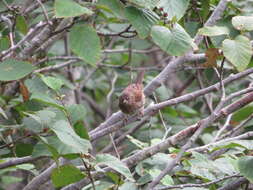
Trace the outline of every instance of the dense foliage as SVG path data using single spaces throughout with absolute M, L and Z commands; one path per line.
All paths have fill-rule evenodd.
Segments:
M 253 0 L 91 0 L 2 0 L 0 4 L 0 94 L 0 189 L 17 190 L 53 189 L 72 190 L 94 190 L 117 189 L 122 190 L 155 189 L 219 190 L 253 188 L 252 156 L 253 116 L 253 66 L 252 58 Z M 146 100 L 144 116 L 140 119 L 136 114 L 126 115 L 119 111 L 118 98 L 125 87 L 134 80 L 141 70 L 145 70 L 144 84 Z

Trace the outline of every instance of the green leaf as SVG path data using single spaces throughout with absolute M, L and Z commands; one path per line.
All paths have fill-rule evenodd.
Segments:
M 32 144 L 31 144 L 20 143 L 16 145 L 15 148 L 16 155 L 19 157 L 22 157 L 31 155 L 33 151 L 33 147 L 34 148 Z
M 253 182 L 253 167 L 252 169 L 253 163 L 253 157 L 251 156 L 247 156 L 240 158 L 237 163 L 238 168 L 240 172 L 240 174 L 247 178 L 252 184 Z
M 20 79 L 24 77 L 30 73 L 36 68 L 27 62 L 14 60 L 15 59 L 9 59 L 4 61 L 0 64 L 0 81 L 9 81 L 16 80 Z
M 164 12 L 168 14 L 167 18 L 170 20 L 174 17 L 176 17 L 177 20 L 180 20 L 184 15 L 187 9 L 189 4 L 189 0 L 160 0 L 160 1 L 156 7 L 163 8 Z
M 107 154 L 98 154 L 96 157 L 96 163 L 99 165 L 106 165 L 111 168 L 115 170 L 127 178 L 128 180 L 133 181 L 134 181 L 133 177 L 128 167 L 122 162 L 117 158 L 111 155 Z
M 20 182 L 22 181 L 22 178 L 11 176 L 10 176 L 4 175 L 6 176 L 2 176 L 1 179 L 2 183 L 6 185 Z
M 75 182 L 79 181 L 85 177 L 85 176 L 79 169 L 72 165 L 64 165 L 57 168 L 53 169 L 51 176 L 52 181 L 55 187 L 62 187 Z
M 32 164 L 27 164 L 29 163 L 25 164 L 17 165 L 14 167 L 21 169 L 30 171 L 28 170 L 32 171 L 30 170 L 35 169 L 35 166 Z
M 42 80 L 47 86 L 56 91 L 60 90 L 60 89 L 64 83 L 61 79 L 55 77 L 47 76 L 42 75 L 41 78 Z
M 42 80 L 40 77 L 34 76 L 36 77 L 31 78 L 33 79 L 28 79 L 25 81 L 25 85 L 26 85 L 30 92 L 31 93 L 39 93 L 46 94 L 47 91 L 49 91 L 47 86 Z
M 151 31 L 151 35 L 153 40 L 161 49 L 165 51 L 171 55 L 179 56 L 182 55 L 191 49 L 191 46 L 193 42 L 192 38 L 189 35 L 179 24 L 175 24 L 173 28 L 171 29 L 168 28 L 164 26 L 153 26 Z
M 51 128 L 56 134 L 59 139 L 64 143 L 67 145 L 71 146 L 81 153 L 88 153 L 88 150 L 91 149 L 91 145 L 89 141 L 81 138 L 77 135 L 69 124 L 69 123 L 63 120 L 59 120 L 61 121 L 57 121 Z
M 232 18 L 232 24 L 234 27 L 235 28 L 238 30 L 249 31 L 253 30 L 253 16 L 236 16 Z
M 144 9 L 140 9 L 132 6 L 128 6 L 130 7 L 125 8 L 124 12 L 126 17 L 133 26 L 137 31 L 140 38 L 145 38 L 149 36 L 151 27 L 155 24 L 156 24 L 159 18 L 154 12 Z
M 189 160 L 190 166 L 191 164 L 190 172 L 195 175 L 200 176 L 205 179 L 214 180 L 216 179 L 215 174 L 216 173 L 221 172 L 214 167 L 214 165 L 213 161 L 208 159 L 206 155 L 195 152 L 192 152 L 194 159 Z
M 124 184 L 119 187 L 119 190 L 138 190 L 139 189 L 137 185 L 138 184 L 136 184 L 132 182 L 126 181 Z
M 8 118 L 6 114 L 2 108 L 0 106 L 0 113 L 5 119 L 9 119 Z
M 227 35 L 229 34 L 229 29 L 227 27 L 221 26 L 204 26 L 206 27 L 201 28 L 198 30 L 198 34 L 206 36 L 212 36 Z
M 116 16 L 120 17 L 124 14 L 123 13 L 124 8 L 121 2 L 117 0 L 109 0 L 111 1 L 105 0 L 99 0 L 98 3 L 98 5 L 103 6 L 104 6 Z
M 51 123 L 55 117 L 57 115 L 54 112 L 46 110 L 41 110 L 32 114 L 31 113 L 23 112 L 26 115 L 30 117 L 25 117 L 23 120 L 23 125 L 24 123 L 25 127 L 32 131 L 37 132 L 41 132 L 43 129 L 48 127 Z
M 224 40 L 222 44 L 222 48 L 224 55 L 232 64 L 238 71 L 242 71 L 247 68 L 248 65 L 250 61 L 252 54 L 252 49 L 250 41 L 247 37 L 240 35 L 233 40 L 228 39 Z
M 41 123 L 44 127 L 46 126 L 48 127 L 56 116 L 56 113 L 52 111 L 48 110 L 41 110 L 37 112 L 36 111 L 36 115 L 40 118 Z
M 179 104 L 181 105 L 178 105 L 176 110 L 181 113 L 180 114 L 180 115 L 186 117 L 190 117 L 195 116 L 199 114 L 197 111 L 190 107 L 184 104 Z
M 55 0 L 55 14 L 56 18 L 60 18 L 73 17 L 79 16 L 84 14 L 89 15 L 93 14 L 93 12 L 87 8 L 80 5 L 72 0 Z
M 24 125 L 26 129 L 28 129 L 33 132 L 38 133 L 42 131 L 43 129 L 43 127 L 39 121 L 35 119 L 35 115 L 34 117 L 25 117 L 23 120 L 23 125 Z
M 82 138 L 89 140 L 90 139 L 89 136 L 88 132 L 85 126 L 84 126 L 82 121 L 78 121 L 78 122 L 74 124 L 74 129 L 77 134 Z
M 116 173 L 111 172 L 109 171 L 110 172 L 106 172 L 106 176 L 107 176 L 116 184 L 120 184 L 124 181 L 121 180 L 121 176 Z
M 207 20 L 206 19 L 208 16 L 210 12 L 210 7 L 211 3 L 210 5 L 210 0 L 203 0 L 199 1 L 201 2 L 200 14 L 203 20 Z
M 73 148 L 73 147 L 66 144 L 65 144 L 55 136 L 52 136 L 48 137 L 40 138 L 41 141 L 36 144 L 34 148 L 34 150 L 32 154 L 34 157 L 43 156 L 52 156 L 56 157 L 72 154 L 78 154 L 81 152 L 77 150 Z
M 5 50 L 9 48 L 10 44 L 9 38 L 5 36 L 6 37 L 1 37 L 0 42 L 0 51 L 1 51 Z
M 127 135 L 127 137 L 131 143 L 132 143 L 139 148 L 142 149 L 146 147 L 148 147 L 148 143 L 141 142 L 141 141 L 129 135 Z
M 152 177 L 148 174 L 144 174 L 146 175 L 142 175 L 137 181 L 138 186 L 139 185 L 143 185 L 148 183 L 148 182 L 152 181 Z
M 234 167 L 231 162 L 230 163 L 229 157 L 222 157 L 224 158 L 219 158 L 214 161 L 214 167 L 217 168 L 218 171 L 220 171 L 225 174 L 229 175 L 233 175 L 236 171 Z
M 40 136 L 38 137 L 41 141 L 47 148 L 50 153 L 54 159 L 55 160 L 59 160 L 57 159 L 61 156 L 60 155 L 56 149 L 56 148 L 51 145 L 49 141 L 48 143 L 48 139 L 44 137 Z M 33 154 L 34 156 L 34 151 Z
M 248 118 L 253 112 L 253 104 L 251 104 L 249 105 L 244 107 L 240 109 L 236 112 L 233 114 L 232 119 L 233 121 L 240 122 Z
M 48 148 L 44 143 L 40 142 L 38 142 L 34 147 L 34 149 L 32 153 L 32 157 L 48 156 L 52 156 L 52 154 L 48 149 Z
M 160 0 L 128 0 L 128 3 L 135 5 L 135 6 L 144 8 L 152 10 L 153 9 L 156 7 L 159 1 Z
M 70 117 L 72 123 L 74 124 L 78 121 L 83 121 L 86 114 L 86 110 L 84 106 L 80 104 L 74 104 L 66 106 L 67 111 Z
M 16 26 L 19 31 L 23 34 L 25 35 L 28 31 L 28 27 L 25 19 L 23 16 L 18 15 L 16 18 Z
M 174 182 L 171 176 L 169 175 L 165 175 L 161 180 L 161 182 L 162 184 L 167 186 L 172 185 L 174 185 Z M 162 171 L 158 169 L 151 169 L 153 170 L 149 170 L 149 174 L 151 175 L 153 179 L 157 177 Z
M 60 103 L 55 100 L 57 99 L 50 94 L 52 94 L 50 90 L 49 90 L 47 85 L 42 81 L 41 77 L 34 77 L 34 78 L 26 80 L 25 83 L 25 84 L 29 90 L 32 95 L 31 94 L 30 100 L 31 100 L 45 104 L 53 106 L 62 110 L 66 109 Z
M 96 65 L 94 64 L 100 59 L 101 53 L 101 49 L 100 40 L 94 28 L 88 25 L 79 25 L 72 28 L 70 34 L 70 46 L 73 52 L 83 59 L 83 60 L 92 65 Z
M 30 96 L 31 101 L 32 99 L 43 103 L 49 105 L 50 105 L 57 108 L 61 110 L 65 110 L 64 106 L 63 106 L 56 101 L 56 100 L 52 98 L 45 92 L 46 93 L 33 93 L 31 97 Z

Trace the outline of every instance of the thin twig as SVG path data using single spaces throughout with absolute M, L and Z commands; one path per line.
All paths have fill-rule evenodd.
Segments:
M 210 116 L 205 119 L 204 119 L 197 124 L 197 129 L 196 131 L 183 147 L 182 147 L 180 151 L 177 155 L 175 159 L 170 162 L 166 167 L 157 177 L 153 179 L 151 183 L 149 184 L 148 189 L 152 189 L 160 182 L 163 177 L 172 171 L 172 170 L 180 160 L 184 154 L 192 145 L 197 139 L 204 129 L 217 119 L 219 114 L 226 114 L 222 109 L 226 103 L 230 101 L 233 98 L 240 94 L 241 93 L 237 92 L 233 94 L 232 94 L 226 98 L 223 97 L 223 93 L 222 96 L 222 97 L 219 103 L 216 107 L 215 109 Z M 240 104 L 245 103 L 246 99 L 248 102 L 247 98 L 243 101 L 242 102 L 243 98 L 240 102 L 237 102 L 237 106 Z M 248 97 L 250 101 L 253 100 L 253 95 L 251 98 L 249 93 Z M 253 89 L 253 88 L 251 89 L 252 91 Z
M 132 38 L 136 36 L 137 34 L 137 32 L 135 31 L 130 31 L 131 25 L 130 25 L 123 30 L 123 31 L 116 33 L 105 33 L 97 32 L 98 35 L 103 36 L 118 36 L 124 38 Z M 124 33 L 131 33 L 132 35 L 130 36 L 124 35 Z
M 222 178 L 215 180 L 205 183 L 199 184 L 186 184 L 176 185 L 164 187 L 154 189 L 157 190 L 161 190 L 176 189 L 183 189 L 187 187 L 206 187 L 213 184 L 216 184 L 227 179 L 233 178 L 237 178 L 242 176 L 238 174 L 233 174 L 235 175 L 226 176 Z
M 163 117 L 161 110 L 158 111 L 158 112 L 160 119 L 165 131 L 165 133 L 162 139 L 165 140 L 166 139 L 168 134 L 171 130 L 172 128 L 171 127 L 167 128 L 167 125 L 166 125 L 164 120 Z M 153 98 L 154 96 L 155 103 L 159 103 L 158 102 L 157 98 L 154 92 L 153 94 Z
M 217 133 L 213 140 L 213 142 L 217 141 L 217 140 L 224 131 L 226 130 L 230 123 L 232 116 L 232 114 L 228 115 L 228 116 L 225 122 L 225 123 Z
M 73 85 L 74 83 L 75 88 L 73 90 L 74 95 L 75 103 L 80 104 L 81 100 L 81 98 L 79 86 L 77 82 L 75 80 L 73 72 L 73 68 L 72 65 L 68 65 L 67 68 L 67 72 L 68 78 Z M 64 43 L 65 55 L 68 56 L 70 55 L 69 40 L 68 36 L 67 34 L 64 38 Z
M 32 72 L 34 73 L 38 73 L 51 71 L 56 70 L 62 68 L 71 64 L 73 64 L 77 62 L 79 62 L 75 60 L 71 60 L 60 64 L 55 64 L 57 65 L 50 66 L 35 70 L 35 71 Z
M 231 181 L 231 183 L 229 183 L 218 189 L 219 190 L 234 190 L 240 188 L 241 185 L 249 182 L 246 178 L 242 177 L 241 178 L 237 179 L 239 180 Z
M 234 137 L 230 138 L 226 138 L 226 139 L 210 143 L 203 146 L 201 146 L 187 150 L 190 152 L 194 151 L 201 152 L 207 150 L 208 148 L 217 146 L 221 144 L 223 144 L 229 142 L 235 141 L 237 140 L 246 139 L 253 136 L 253 132 L 249 132 L 245 133 L 241 135 Z
M 213 108 L 211 102 L 210 103 L 211 98 L 209 98 L 207 94 L 205 95 L 204 96 L 204 100 L 208 109 L 211 114 L 213 110 Z M 200 88 L 203 89 L 204 87 L 203 81 L 201 79 L 201 71 L 199 70 L 195 71 L 197 72 L 197 80 Z
M 21 40 L 15 45 L 6 50 L 1 52 L 0 56 L 0 60 L 1 59 L 6 56 L 13 51 L 18 48 L 29 38 L 42 27 L 47 23 L 43 22 L 39 22 L 35 27 L 31 28 L 23 39 Z
M 48 25 L 52 25 L 52 23 L 49 19 L 47 12 L 43 4 L 40 0 L 36 0 L 37 2 L 41 7 L 45 18 Z
M 108 93 L 106 98 L 108 107 L 107 114 L 107 118 L 111 115 L 112 109 L 112 95 L 114 94 L 115 88 L 115 84 L 117 80 L 118 76 L 116 72 L 113 72 L 113 77 L 110 81 L 110 89 L 109 93 Z
M 83 164 L 86 169 L 87 173 L 92 185 L 93 189 L 94 190 L 96 190 L 93 177 L 92 176 L 90 171 L 90 167 L 88 167 L 84 160 L 81 158 Z
M 108 94 L 106 98 L 108 106 L 107 114 L 107 118 L 111 115 L 112 103 L 112 96 L 115 90 L 115 84 L 117 80 L 118 75 L 117 74 L 116 72 L 113 72 L 114 77 L 113 77 L 111 81 L 110 79 L 110 88 L 111 88 L 109 93 Z M 118 151 L 115 143 L 114 140 L 112 133 L 109 134 L 111 142 L 118 158 L 119 159 L 120 159 L 120 155 Z
M 249 122 L 249 121 L 253 119 L 253 114 L 251 114 L 247 119 L 243 121 L 235 128 L 230 131 L 219 138 L 217 139 L 219 140 L 224 139 L 231 136 L 233 134 L 243 127 L 244 127 L 245 124 Z

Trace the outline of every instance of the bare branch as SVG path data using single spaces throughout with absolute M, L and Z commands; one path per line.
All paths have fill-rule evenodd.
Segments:
M 212 181 L 206 183 L 198 184 L 188 184 L 176 185 L 164 187 L 154 189 L 156 190 L 160 190 L 175 189 L 182 189 L 188 187 L 206 187 L 213 184 L 216 184 L 227 179 L 233 178 L 237 178 L 242 177 L 238 174 L 233 174 L 235 175 L 226 176 L 222 178 Z
M 193 134 L 194 132 L 194 135 L 188 142 L 187 146 L 184 146 L 187 148 L 189 144 L 191 144 L 192 140 L 196 139 L 203 129 L 205 127 L 213 121 L 223 118 L 226 115 L 238 110 L 244 106 L 252 102 L 253 100 L 253 93 L 251 92 L 250 94 L 240 99 L 236 102 L 229 105 L 221 110 L 217 113 L 211 115 L 211 118 L 210 116 L 187 128 L 159 143 L 150 147 L 146 148 L 123 160 L 124 163 L 131 167 L 135 165 L 139 162 L 145 159 L 150 157 L 155 154 L 159 152 L 161 152 L 167 149 L 171 146 L 173 146 L 179 143 L 185 138 Z M 76 188 L 80 188 L 84 186 L 90 182 L 85 179 L 78 182 L 74 184 L 72 184 L 62 189 L 65 190 L 75 190 Z M 174 159 L 170 166 L 174 166 L 175 162 L 176 164 L 179 159 L 178 158 L 182 156 L 181 154 L 178 154 L 177 159 Z M 94 178 L 94 179 L 98 179 L 104 176 L 95 172 L 94 174 L 93 172 Z M 110 171 L 110 168 L 106 168 L 105 171 Z M 198 133 L 195 133 L 197 129 Z M 200 126 L 202 126 L 201 129 L 200 128 L 199 130 Z M 225 100 L 227 101 L 229 98 Z M 220 110 L 220 105 L 219 108 Z
M 181 149 L 174 160 L 170 162 L 162 172 L 149 184 L 148 189 L 153 189 L 160 181 L 164 176 L 172 171 L 172 170 L 180 160 L 185 152 L 189 149 L 206 127 L 207 127 L 213 122 L 219 118 L 223 116 L 223 117 L 234 112 L 234 111 L 239 109 L 253 101 L 253 94 L 252 92 L 250 93 L 246 96 L 240 99 L 239 100 L 223 109 L 222 108 L 224 105 L 238 94 L 241 94 L 237 92 L 233 94 L 232 94 L 225 99 L 221 99 L 220 103 L 217 105 L 214 111 L 210 116 L 205 119 L 204 119 L 197 123 L 197 130 L 187 142 Z
M 229 137 L 233 136 L 232 135 L 243 127 L 244 127 L 245 123 L 246 124 L 253 119 L 253 114 L 251 114 L 247 119 L 243 121 L 236 127 L 227 133 L 223 135 L 219 138 L 217 139 L 219 140 Z
M 228 184 L 223 187 L 222 187 L 217 190 L 227 190 L 236 189 L 238 188 L 243 184 L 247 183 L 248 181 L 246 178 L 242 177 L 237 180 L 233 181 L 232 182 Z
M 222 140 L 207 144 L 203 146 L 198 147 L 190 149 L 189 148 L 189 152 L 195 151 L 200 152 L 204 151 L 210 148 L 210 147 L 214 147 L 219 145 L 222 144 L 229 142 L 235 141 L 237 140 L 246 139 L 253 136 L 253 132 L 249 132 L 245 133 L 241 135 L 235 137 L 229 138 L 225 138 L 227 139 Z
M 46 23 L 44 22 L 39 22 L 35 27 L 31 28 L 23 39 L 18 42 L 18 43 L 7 50 L 1 52 L 0 57 L 0 59 L 10 57 L 7 55 L 18 48 L 20 48 L 21 45 L 24 45 L 22 44 L 28 40 L 26 39 L 29 39 L 32 35 L 33 37 L 34 33 L 38 32 L 38 30 L 42 29 L 40 28 L 46 25 Z
M 71 64 L 73 64 L 77 62 L 76 60 L 72 60 L 59 64 L 55 64 L 57 65 L 50 66 L 35 70 L 33 73 L 38 73 L 51 71 L 56 70 L 62 68 Z
M 26 163 L 34 162 L 34 161 L 39 160 L 44 157 L 37 157 L 25 156 L 27 157 L 17 158 L 13 158 L 7 161 L 0 163 L 0 169 L 3 169 L 9 167 L 18 165 Z
M 232 114 L 228 115 L 228 116 L 225 123 L 220 129 L 217 133 L 213 141 L 213 142 L 217 141 L 217 140 L 220 136 L 226 129 L 229 125 L 232 117 Z
M 180 103 L 192 100 L 198 97 L 203 95 L 220 89 L 220 82 L 219 81 L 218 83 L 203 89 L 190 93 L 186 94 L 182 96 L 165 101 L 148 107 L 144 110 L 144 114 L 147 115 L 151 116 L 157 113 L 158 110 L 163 108 L 167 106 L 175 105 Z M 124 126 L 124 122 L 119 120 L 124 117 L 123 116 L 120 111 L 112 115 L 106 122 L 102 124 L 96 129 L 90 132 L 91 139 L 96 139 L 112 132 L 118 130 Z M 230 76 L 223 80 L 224 85 L 229 84 L 234 81 L 238 79 L 248 75 L 248 74 L 253 73 L 253 68 L 251 68 L 240 73 Z M 126 124 L 132 123 L 130 122 L 136 121 L 137 117 L 131 116 Z
M 23 190 L 34 190 L 39 188 L 41 184 L 43 184 L 49 180 L 53 169 L 57 167 L 56 163 L 53 164 L 39 175 L 35 177 L 25 186 Z M 60 159 L 60 165 L 64 165 L 67 161 L 65 159 L 61 158 Z

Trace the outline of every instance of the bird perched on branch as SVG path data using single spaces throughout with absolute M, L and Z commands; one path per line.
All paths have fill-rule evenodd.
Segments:
M 144 115 L 144 111 L 145 97 L 143 90 L 143 84 L 142 84 L 144 76 L 145 71 L 140 71 L 138 74 L 135 82 L 128 85 L 123 91 L 119 98 L 119 107 L 122 112 L 126 114 L 132 114 L 137 113 L 139 117 Z

